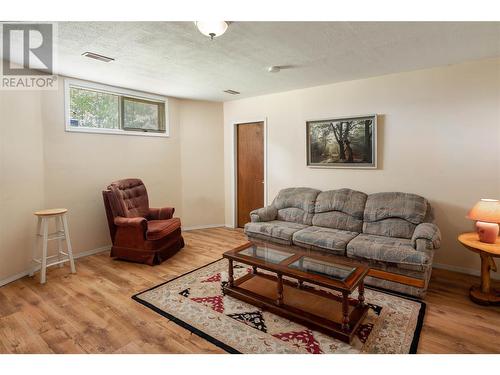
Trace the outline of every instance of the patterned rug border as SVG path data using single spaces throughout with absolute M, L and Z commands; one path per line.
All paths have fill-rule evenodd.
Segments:
M 220 258 L 180 275 L 142 291 L 135 294 L 131 297 L 133 300 L 149 308 L 164 317 L 172 321 L 178 325 L 184 328 L 224 350 L 230 354 L 242 354 L 242 353 L 211 336 L 185 322 L 177 317 L 166 312 L 146 301 L 140 299 L 140 295 L 160 287 L 177 279 L 183 277 L 224 259 L 225 258 Z M 421 303 L 414 334 L 410 348 L 409 354 L 416 354 L 418 347 L 421 331 L 423 326 L 423 322 L 426 310 L 426 303 L 411 296 L 405 294 L 387 290 L 382 288 L 371 286 L 365 286 L 366 289 L 371 289 L 419 303 Z

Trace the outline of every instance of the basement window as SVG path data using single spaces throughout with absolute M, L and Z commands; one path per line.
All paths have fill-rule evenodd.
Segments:
M 166 105 L 166 98 L 155 95 L 98 84 L 81 81 L 66 79 L 65 84 L 66 112 L 66 131 L 112 134 L 158 136 L 168 136 L 168 130 L 165 111 Z

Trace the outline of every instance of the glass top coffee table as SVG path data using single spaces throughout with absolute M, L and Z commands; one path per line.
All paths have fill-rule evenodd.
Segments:
M 364 279 L 370 268 L 357 264 L 347 259 L 312 253 L 285 246 L 249 242 L 225 253 L 223 257 L 229 260 L 229 283 L 223 288 L 226 294 L 328 334 L 341 340 L 350 343 L 359 325 L 366 315 L 368 308 L 364 302 Z M 252 267 L 250 272 L 235 280 L 233 266 L 234 262 L 242 263 Z M 357 288 L 359 297 L 355 299 L 348 298 Z

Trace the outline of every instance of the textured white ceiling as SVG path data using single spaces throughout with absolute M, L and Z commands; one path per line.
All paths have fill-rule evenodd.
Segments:
M 442 22 L 232 22 L 224 35 L 212 41 L 197 31 L 193 22 L 64 22 L 58 24 L 58 72 L 65 75 L 177 97 L 221 101 L 374 76 L 458 63 L 466 61 L 500 56 L 500 23 Z M 80 56 L 86 50 L 115 58 L 113 63 L 104 63 Z M 267 73 L 266 68 L 271 65 L 290 66 L 278 73 Z M 227 89 L 240 91 L 241 95 L 233 96 L 222 92 Z

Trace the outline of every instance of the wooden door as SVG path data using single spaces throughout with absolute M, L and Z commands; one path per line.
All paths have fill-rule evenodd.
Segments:
M 264 206 L 264 125 L 262 121 L 257 123 L 237 124 L 237 223 L 238 227 L 243 227 L 250 219 L 249 213 L 253 210 Z

